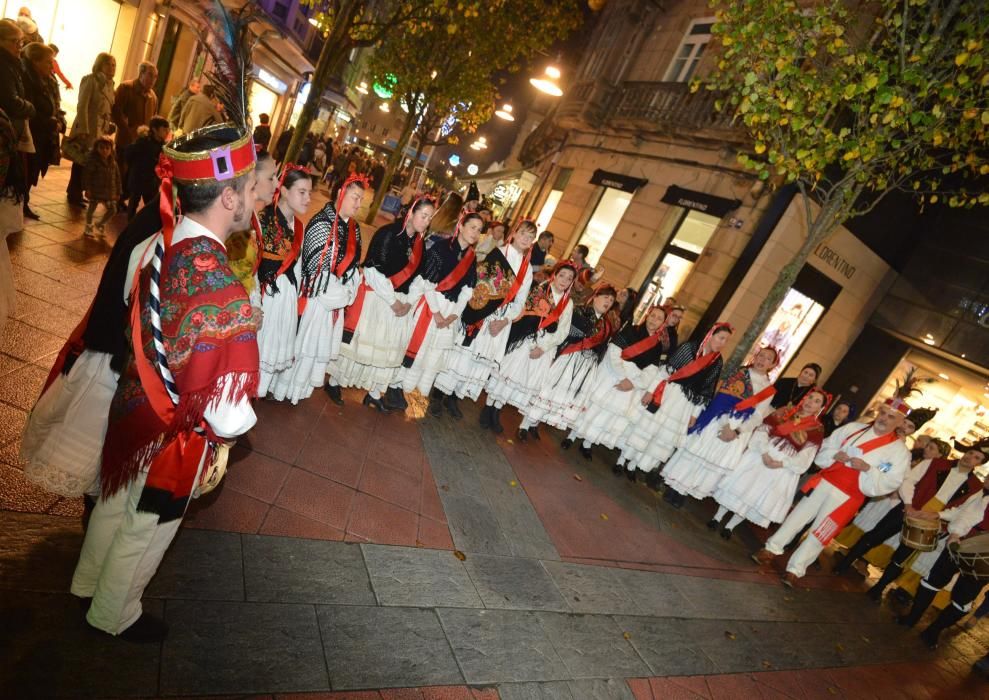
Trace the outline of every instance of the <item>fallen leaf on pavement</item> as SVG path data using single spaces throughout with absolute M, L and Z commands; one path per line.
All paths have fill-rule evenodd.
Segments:
M 630 640 L 631 638 L 631 634 L 627 631 L 623 633 L 623 638 L 626 640 Z
M 466 559 L 466 555 L 461 551 L 455 549 L 453 553 L 455 557 L 461 561 L 463 561 Z
M 836 649 L 839 653 L 843 653 L 845 649 L 844 649 L 843 645 L 839 644 L 834 645 Z
M 730 631 L 725 631 L 724 635 L 727 639 L 731 640 L 735 640 L 736 639 L 736 635 Z
M 573 477 L 575 480 L 579 481 L 583 481 L 583 478 L 578 474 L 574 474 Z
M 517 487 L 518 486 L 518 482 L 515 480 L 511 480 L 509 483 L 509 485 L 513 487 Z
M 608 516 L 605 513 L 601 513 L 600 516 L 601 519 L 606 521 L 608 520 Z
M 769 669 L 773 668 L 773 664 L 769 661 L 764 659 L 761 663 L 764 669 Z

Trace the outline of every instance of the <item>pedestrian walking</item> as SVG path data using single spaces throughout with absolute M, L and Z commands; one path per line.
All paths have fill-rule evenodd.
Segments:
M 117 204 L 122 192 L 120 171 L 114 152 L 112 138 L 104 136 L 97 139 L 86 163 L 84 175 L 84 189 L 89 201 L 86 213 L 85 236 L 101 238 L 105 235 L 105 226 L 117 212 Z M 93 220 L 97 209 L 101 204 L 104 208 L 104 214 L 94 227 Z
M 116 60 L 111 54 L 103 52 L 97 55 L 90 74 L 84 76 L 80 82 L 76 115 L 66 143 L 63 148 L 73 162 L 67 190 L 67 197 L 70 204 L 80 207 L 86 207 L 86 202 L 83 196 L 83 175 L 85 163 L 97 139 L 103 136 L 111 136 L 116 129 L 112 115 L 115 96 L 113 79 L 116 71 Z

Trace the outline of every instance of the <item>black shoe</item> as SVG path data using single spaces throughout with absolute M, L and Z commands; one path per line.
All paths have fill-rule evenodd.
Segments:
M 651 490 L 658 491 L 660 487 L 660 479 L 658 470 L 652 470 L 646 474 L 646 484 Z M 667 499 L 672 505 L 676 505 L 672 500 Z M 667 495 L 671 492 L 668 489 Z
M 533 426 L 528 429 L 529 436 L 538 441 L 541 440 L 541 436 L 538 430 L 538 426 Z
M 25 204 L 23 207 L 23 214 L 25 218 L 31 219 L 39 222 L 42 218 L 27 205 Z
M 638 474 L 638 470 L 634 468 L 632 469 L 625 469 L 625 473 L 626 477 L 630 482 L 635 483 L 637 482 Z
M 492 422 L 493 407 L 485 405 L 481 410 L 479 423 L 481 428 L 490 429 Z
M 720 533 L 721 538 L 727 541 L 732 538 L 733 531 L 724 526 Z
M 129 642 L 143 644 L 159 643 L 167 636 L 168 630 L 168 625 L 162 620 L 147 613 L 142 613 L 138 620 L 125 630 L 117 635 L 119 638 Z
M 613 475 L 617 476 L 621 476 L 623 469 L 622 465 L 615 463 L 612 467 L 612 471 Z
M 391 409 L 379 398 L 373 398 L 368 392 L 365 396 L 362 402 L 364 406 L 372 407 L 382 413 L 390 413 Z
M 458 404 L 458 398 L 454 395 L 449 395 L 444 398 L 443 403 L 449 415 L 456 420 L 460 420 L 463 416 Z
M 582 457 L 586 460 L 591 460 L 593 456 L 592 448 L 581 445 L 578 450 Z
M 338 406 L 344 406 L 344 401 L 342 397 L 342 391 L 340 385 L 334 385 L 326 384 L 323 388 L 331 401 Z
M 560 443 L 562 450 L 569 450 L 575 442 L 569 438 L 564 438 Z
M 443 399 L 434 395 L 430 397 L 427 409 L 428 414 L 435 418 L 441 418 L 443 414 Z
M 384 404 L 390 409 L 394 411 L 403 411 L 408 408 L 408 404 L 400 387 L 389 387 L 386 392 L 383 398 Z
M 491 421 L 490 428 L 495 434 L 499 435 L 503 433 L 504 429 L 500 422 L 500 409 L 492 407 L 491 412 Z
M 927 629 L 920 633 L 920 638 L 930 650 L 936 650 L 939 645 L 940 630 L 936 630 L 932 632 L 933 625 L 932 627 Z
M 712 531 L 717 531 L 720 526 L 720 522 L 716 519 L 712 518 L 707 524 L 707 528 Z
M 520 428 L 517 432 L 517 437 L 520 442 L 526 442 L 528 439 L 528 431 Z

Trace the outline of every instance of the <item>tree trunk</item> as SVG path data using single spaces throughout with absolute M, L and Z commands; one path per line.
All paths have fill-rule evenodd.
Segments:
M 741 366 L 750 350 L 762 335 L 773 315 L 779 307 L 785 296 L 792 286 L 807 259 L 814 249 L 834 231 L 843 219 L 834 216 L 829 205 L 819 210 L 815 218 L 810 224 L 807 236 L 801 247 L 794 256 L 780 271 L 778 276 L 737 345 L 725 368 L 723 376 L 730 376 Z M 807 198 L 807 194 L 803 192 L 802 197 Z M 809 205 L 805 200 L 804 205 Z
M 385 195 L 389 189 L 395 173 L 404 156 L 405 149 L 411 137 L 413 129 L 418 117 L 417 110 L 410 110 L 407 114 L 402 130 L 394 151 L 389 157 L 382 180 L 377 186 L 365 223 L 373 225 Z
M 309 94 L 300 116 L 284 158 L 284 162 L 294 162 L 300 151 L 306 136 L 317 114 L 323 93 L 330 78 L 339 71 L 347 54 L 351 47 L 350 30 L 360 6 L 358 0 L 342 0 L 339 11 L 331 31 L 322 48 L 311 83 Z

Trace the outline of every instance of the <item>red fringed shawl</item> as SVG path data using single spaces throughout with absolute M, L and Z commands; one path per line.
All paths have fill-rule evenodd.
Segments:
M 223 399 L 233 402 L 256 395 L 259 377 L 259 358 L 257 342 L 257 320 L 242 285 L 229 267 L 223 245 L 208 237 L 196 237 L 180 241 L 165 252 L 161 278 L 161 323 L 168 362 L 180 395 L 171 424 L 165 424 L 152 407 L 141 383 L 132 350 L 111 404 L 108 428 L 103 450 L 101 480 L 104 497 L 125 487 L 167 447 L 177 439 L 188 437 L 192 430 L 203 423 L 205 409 Z M 151 265 L 140 273 L 141 326 L 142 352 L 156 368 L 148 302 Z M 220 379 L 233 374 L 226 396 L 221 396 Z M 188 481 L 190 489 L 195 476 L 196 463 L 191 475 L 181 475 L 180 482 Z M 152 464 L 148 485 L 154 481 L 154 468 Z M 188 492 L 174 494 L 180 498 L 188 496 Z

